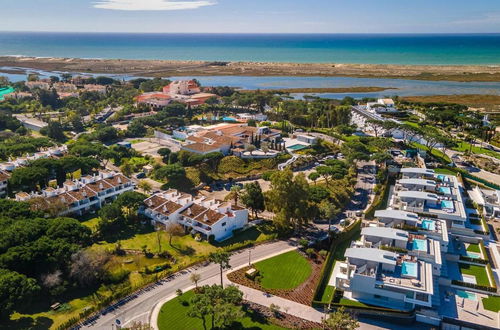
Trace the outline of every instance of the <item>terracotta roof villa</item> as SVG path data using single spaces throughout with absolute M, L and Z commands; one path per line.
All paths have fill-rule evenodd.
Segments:
M 232 236 L 234 230 L 243 228 L 248 222 L 248 210 L 238 207 L 232 206 L 230 203 L 212 199 L 208 199 L 203 196 L 194 197 L 188 194 L 184 194 L 172 189 L 171 190 L 158 193 L 146 199 L 143 214 L 150 218 L 153 225 L 157 228 L 172 223 L 177 223 L 183 226 L 185 230 L 194 234 L 198 234 L 207 239 L 213 238 L 219 242 Z

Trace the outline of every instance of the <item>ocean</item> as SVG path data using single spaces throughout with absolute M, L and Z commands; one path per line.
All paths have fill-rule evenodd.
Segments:
M 185 60 L 277 62 L 326 63 L 396 64 L 463 65 L 500 65 L 500 34 L 359 34 L 128 34 L 106 33 L 59 33 L 37 32 L 0 32 L 0 55 L 9 55 L 47 57 L 102 58 Z

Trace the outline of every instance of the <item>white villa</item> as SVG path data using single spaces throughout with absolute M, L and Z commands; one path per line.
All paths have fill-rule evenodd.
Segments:
M 435 177 L 435 171 L 431 169 L 421 168 L 402 168 L 400 171 L 401 174 L 403 179 L 434 179 Z
M 33 193 L 29 194 L 24 192 L 17 193 L 15 199 L 18 201 L 26 201 L 35 198 L 39 198 L 47 207 L 51 204 L 58 204 L 66 207 L 59 215 L 67 215 L 71 214 L 82 215 L 88 212 L 96 211 L 106 204 L 111 202 L 123 193 L 134 189 L 134 185 L 132 181 L 120 173 L 108 172 L 101 171 L 101 172 L 92 176 L 86 176 L 74 181 L 69 180 L 64 183 L 62 187 L 55 189 L 51 187 L 46 188 L 40 193 Z
M 194 198 L 192 195 L 181 193 L 174 189 L 172 189 L 154 195 L 145 200 L 145 208 L 143 212 L 146 216 L 150 218 L 153 225 L 157 227 L 165 226 L 172 222 L 182 225 L 186 230 L 190 230 L 192 234 L 199 233 L 208 240 L 211 236 L 217 241 L 221 241 L 233 236 L 234 230 L 241 229 L 245 227 L 248 223 L 248 210 L 231 204 L 231 203 L 207 198 L 202 196 Z
M 398 111 L 396 107 L 395 106 L 395 102 L 391 99 L 378 99 L 377 102 L 371 102 L 367 103 L 367 110 L 371 111 L 375 111 L 377 113 L 387 113 L 396 112 Z

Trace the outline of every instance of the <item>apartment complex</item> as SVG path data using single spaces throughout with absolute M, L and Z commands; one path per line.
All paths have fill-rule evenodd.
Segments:
M 206 239 L 213 237 L 217 242 L 232 237 L 235 230 L 244 228 L 248 223 L 248 210 L 231 204 L 231 203 L 207 198 L 202 196 L 194 197 L 188 194 L 178 192 L 177 190 L 172 189 L 154 195 L 145 200 L 145 208 L 142 213 L 150 218 L 153 225 L 160 228 L 166 226 L 171 223 L 176 223 L 182 225 L 186 231 L 190 231 L 193 234 L 199 234 Z
M 69 180 L 65 182 L 62 187 L 56 188 L 49 187 L 43 190 L 39 193 L 34 192 L 30 194 L 23 192 L 17 193 L 15 197 L 16 201 L 27 201 L 36 198 L 42 204 L 39 208 L 46 209 L 52 206 L 56 206 L 62 210 L 58 215 L 81 215 L 98 210 L 104 205 L 111 202 L 123 193 L 134 189 L 134 183 L 122 174 L 118 173 L 102 171 L 92 176 L 85 176 L 78 180 Z
M 432 170 L 423 168 L 402 168 L 399 177 L 389 191 L 387 209 L 375 211 L 374 220 L 364 220 L 360 239 L 352 242 L 345 254 L 345 261 L 336 263 L 328 284 L 343 292 L 343 297 L 369 305 L 403 311 L 416 311 L 416 320 L 439 326 L 441 321 L 468 324 L 481 324 L 492 327 L 499 326 L 495 313 L 485 309 L 481 300 L 498 294 L 496 279 L 486 250 L 488 246 L 492 257 L 496 258 L 497 244 L 491 245 L 489 234 L 473 217 L 475 210 L 467 207 L 462 184 L 456 176 L 436 173 Z

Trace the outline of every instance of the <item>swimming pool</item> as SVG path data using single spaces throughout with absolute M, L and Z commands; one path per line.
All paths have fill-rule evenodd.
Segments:
M 436 225 L 435 221 L 426 219 L 427 220 L 423 220 L 421 225 L 423 229 L 427 230 L 434 231 L 436 227 Z
M 470 258 L 476 259 L 480 259 L 481 258 L 481 254 L 474 252 L 466 251 L 466 256 Z
M 427 251 L 427 241 L 423 239 L 414 239 L 412 244 L 412 248 L 413 250 L 422 251 Z
M 454 211 L 455 210 L 453 202 L 454 201 L 444 200 L 442 201 L 441 202 L 441 209 Z
M 475 301 L 477 301 L 477 295 L 474 293 L 462 290 L 456 290 L 456 295 L 459 297 Z
M 222 120 L 224 121 L 228 121 L 235 122 L 238 121 L 234 118 L 230 117 L 223 117 Z
M 287 147 L 287 149 L 298 150 L 304 149 L 308 147 L 307 146 L 300 144 L 297 144 Z
M 438 191 L 443 194 L 447 195 L 451 195 L 451 188 L 447 187 L 439 187 Z
M 437 179 L 438 179 L 443 182 L 447 182 L 449 181 L 447 177 L 445 175 L 439 174 L 438 176 L 437 174 Z
M 4 95 L 11 93 L 15 91 L 15 89 L 11 87 L 4 87 L 0 88 L 0 100 L 3 100 L 4 99 Z
M 406 261 L 402 263 L 402 267 L 401 272 L 402 276 L 411 277 L 417 278 L 418 274 L 417 263 L 413 262 L 408 262 Z

